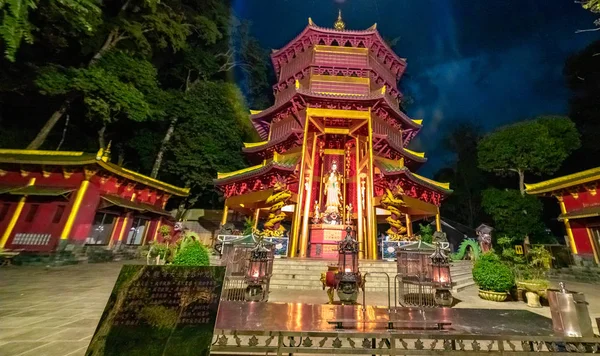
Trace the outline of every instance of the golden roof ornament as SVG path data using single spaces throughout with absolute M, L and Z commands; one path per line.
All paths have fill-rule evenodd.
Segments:
M 334 28 L 337 30 L 341 31 L 345 29 L 345 24 L 342 19 L 341 8 L 338 13 L 338 17 L 334 24 Z
M 111 157 L 111 145 L 112 141 L 109 141 L 109 142 L 101 157 L 102 162 L 106 162 L 110 161 Z

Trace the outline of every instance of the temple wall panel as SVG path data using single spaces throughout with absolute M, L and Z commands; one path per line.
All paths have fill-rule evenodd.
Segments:
M 313 53 L 312 48 L 308 48 L 303 52 L 297 52 L 294 59 L 293 57 L 288 63 L 283 64 L 281 69 L 280 76 L 280 81 L 286 81 L 290 78 L 294 78 L 297 74 L 302 72 L 311 62 Z
M 311 91 L 318 93 L 327 93 L 344 94 L 367 95 L 369 94 L 369 88 L 368 83 L 364 84 L 360 83 L 348 83 L 344 82 L 322 81 L 311 81 Z
M 290 116 L 285 119 L 278 122 L 272 124 L 271 131 L 271 135 L 270 140 L 276 140 L 283 137 L 288 136 L 292 130 L 297 129 L 301 129 L 300 125 L 294 118 Z
M 574 211 L 589 207 L 600 206 L 600 195 L 591 193 L 580 188 L 575 195 L 567 193 L 563 195 L 564 204 L 567 212 Z
M 27 199 L 15 226 L 9 239 L 6 247 L 11 248 L 18 249 L 27 247 L 27 250 L 34 251 L 49 251 L 54 249 L 57 245 L 68 212 L 65 208 L 67 201 L 49 201 L 41 197 L 28 196 Z M 63 209 L 62 217 L 59 221 L 55 221 L 54 219 L 59 209 Z M 33 239 L 39 241 L 43 238 L 47 243 L 36 242 L 32 243 Z
M 97 209 L 100 202 L 101 190 L 99 186 L 93 182 L 91 182 L 86 191 L 73 225 L 70 236 L 67 238 L 82 242 L 89 237 Z M 69 211 L 70 211 L 75 198 L 75 194 L 73 194 L 70 202 L 69 203 Z
M 351 68 L 364 68 L 368 67 L 368 58 L 366 53 L 362 54 L 344 53 L 329 51 L 316 51 L 314 55 L 314 64 L 316 65 L 336 67 Z M 336 75 L 336 73 L 329 73 L 332 75 Z
M 593 256 L 594 251 L 592 246 L 588 232 L 586 223 L 579 219 L 569 221 L 573 235 L 574 240 L 577 248 L 577 253 L 583 255 L 589 254 Z
M 381 77 L 382 77 L 384 81 L 395 89 L 397 89 L 397 80 L 395 74 L 393 74 L 391 70 L 382 64 L 379 59 L 372 54 L 370 54 L 368 58 L 368 63 L 371 68 Z

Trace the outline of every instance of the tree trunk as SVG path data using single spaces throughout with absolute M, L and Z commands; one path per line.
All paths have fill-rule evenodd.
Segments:
M 520 169 L 518 170 L 519 180 L 519 188 L 522 196 L 525 196 L 525 192 L 524 177 L 524 171 Z
M 106 147 L 104 134 L 105 134 L 106 127 L 106 123 L 105 122 L 100 130 L 98 130 L 98 138 L 99 148 L 105 149 Z
M 65 113 L 72 101 L 76 98 L 76 94 L 72 94 L 68 97 L 67 97 L 59 109 L 55 111 L 34 139 L 27 147 L 27 149 L 38 149 L 42 146 L 50 132 Z M 88 67 L 96 63 L 105 54 L 116 46 L 119 41 L 125 38 L 119 34 L 119 28 L 117 27 L 110 32 L 102 46 L 92 58 L 88 64 Z
M 25 149 L 32 150 L 36 150 L 40 148 L 43 144 L 47 138 L 49 134 L 54 127 L 63 116 L 71 103 L 72 98 L 67 98 L 63 103 L 58 110 L 54 112 L 42 128 L 37 135 L 30 143 Z
M 157 178 L 167 146 L 173 134 L 176 125 L 179 118 L 175 117 L 172 118 L 168 129 L 163 139 L 158 153 L 155 160 L 150 176 L 153 178 Z

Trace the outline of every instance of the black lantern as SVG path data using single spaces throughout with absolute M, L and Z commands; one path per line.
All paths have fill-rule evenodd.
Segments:
M 435 300 L 438 305 L 445 306 L 449 306 L 452 304 L 453 298 L 450 292 L 452 285 L 450 270 L 449 260 L 440 247 L 440 243 L 436 243 L 434 253 L 430 256 L 431 262 L 432 283 L 435 290 Z
M 362 281 L 358 266 L 358 241 L 352 238 L 352 228 L 348 226 L 346 229 L 347 234 L 344 240 L 340 241 L 338 251 L 338 272 L 335 276 L 335 280 L 338 297 L 343 304 L 355 304 L 358 296 L 358 291 L 362 283 Z
M 352 228 L 348 226 L 346 230 L 347 235 L 346 235 L 345 239 L 340 242 L 338 252 L 338 265 L 340 273 L 358 273 L 358 244 L 357 240 L 353 239 L 351 234 Z
M 263 285 L 269 280 L 269 249 L 265 247 L 261 240 L 259 241 L 255 247 L 250 251 L 249 263 L 245 278 L 247 285 L 245 296 L 247 301 L 260 301 L 264 299 L 264 292 Z

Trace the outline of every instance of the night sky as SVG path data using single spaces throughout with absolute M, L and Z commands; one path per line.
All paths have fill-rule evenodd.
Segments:
M 543 114 L 566 114 L 569 91 L 565 86 L 562 72 L 565 60 L 572 53 L 600 38 L 600 31 L 575 34 L 575 30 L 593 27 L 594 16 L 572 0 L 286 0 L 238 0 L 233 2 L 236 16 L 252 21 L 252 34 L 267 48 L 280 48 L 301 32 L 306 25 L 308 16 L 319 26 L 332 27 L 338 8 L 342 10 L 347 29 L 365 29 L 376 22 L 380 33 L 386 39 L 400 38 L 393 50 L 401 57 L 407 58 L 408 69 L 401 82 L 402 91 L 415 101 L 407 110 L 413 118 L 424 119 L 424 127 L 409 148 L 426 152 L 429 161 L 419 172 L 429 176 L 453 159 L 441 147 L 439 141 L 446 131 L 458 122 L 470 121 L 481 125 L 486 131 L 505 124 Z

